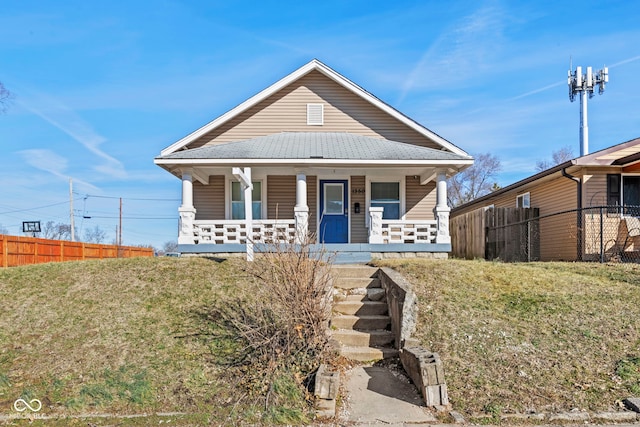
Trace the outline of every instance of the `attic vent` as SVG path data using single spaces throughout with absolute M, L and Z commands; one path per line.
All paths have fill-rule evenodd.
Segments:
M 323 114 L 323 104 L 307 104 L 307 125 L 323 125 L 324 121 Z

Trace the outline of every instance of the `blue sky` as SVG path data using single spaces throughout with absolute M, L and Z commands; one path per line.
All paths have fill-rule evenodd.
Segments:
M 181 182 L 152 163 L 160 151 L 314 58 L 318 59 L 399 110 L 470 153 L 496 153 L 503 165 L 498 182 L 503 186 L 535 173 L 535 161 L 550 158 L 553 151 L 569 145 L 579 156 L 579 102 L 569 102 L 566 75 L 572 58 L 574 66 L 609 67 L 610 81 L 604 94 L 589 100 L 590 152 L 640 137 L 640 91 L 635 80 L 640 74 L 640 3 L 632 1 L 376 1 L 120 1 L 3 1 L 0 17 L 0 81 L 17 96 L 13 105 L 0 119 L 0 228 L 19 235 L 23 220 L 69 222 L 69 178 L 73 178 L 75 223 L 80 232 L 98 226 L 107 232 L 107 240 L 114 240 L 119 213 L 119 197 L 123 197 L 123 243 L 161 245 L 176 238 Z

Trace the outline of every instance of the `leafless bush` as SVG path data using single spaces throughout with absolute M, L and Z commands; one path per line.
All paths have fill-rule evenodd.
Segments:
M 251 280 L 241 291 L 218 301 L 208 314 L 209 320 L 216 325 L 219 355 L 224 354 L 228 363 L 241 368 L 244 384 L 252 394 L 257 393 L 265 397 L 267 405 L 273 386 L 284 371 L 300 384 L 321 362 L 327 350 L 331 292 L 330 267 L 331 260 L 324 251 L 313 251 L 311 245 L 307 242 L 300 245 L 288 244 L 273 244 L 267 253 L 257 254 L 255 261 L 247 264 L 246 270 Z

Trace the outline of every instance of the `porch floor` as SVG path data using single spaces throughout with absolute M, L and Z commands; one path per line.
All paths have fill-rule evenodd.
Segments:
M 373 259 L 388 258 L 447 258 L 451 248 L 450 244 L 421 243 L 415 244 L 381 244 L 354 243 L 350 244 L 314 244 L 309 246 L 311 251 L 321 251 L 328 256 L 332 256 L 334 264 L 344 264 L 367 263 Z M 184 255 L 224 257 L 241 255 L 246 253 L 246 244 L 180 244 L 177 250 Z M 266 252 L 271 249 L 271 245 L 261 244 L 254 244 L 254 253 Z

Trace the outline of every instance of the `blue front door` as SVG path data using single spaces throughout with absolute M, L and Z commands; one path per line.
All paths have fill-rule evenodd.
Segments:
M 348 182 L 345 180 L 320 180 L 320 207 L 321 211 L 320 230 L 320 243 L 348 243 L 348 214 L 349 210 L 348 193 Z

